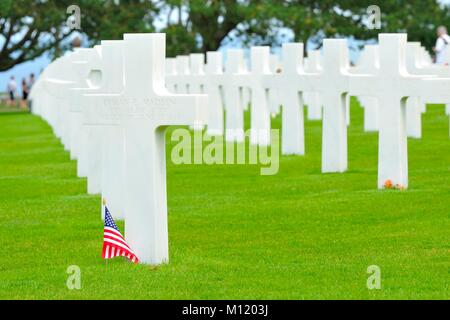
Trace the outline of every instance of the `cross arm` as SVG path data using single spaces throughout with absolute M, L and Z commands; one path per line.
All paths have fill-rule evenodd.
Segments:
M 425 78 L 416 85 L 415 89 L 418 94 L 422 99 L 422 101 L 429 103 L 450 103 L 450 78 Z
M 69 99 L 69 111 L 74 112 L 82 112 L 82 107 L 83 99 L 82 95 L 85 94 L 92 93 L 97 89 L 93 88 L 86 87 L 82 88 L 70 88 L 68 91 Z
M 83 111 L 83 119 L 85 124 L 110 125 L 122 125 L 129 124 L 133 125 L 148 124 L 155 127 L 174 125 L 187 125 L 202 124 L 206 123 L 207 117 L 207 95 L 164 94 L 147 97 L 129 97 L 123 94 L 84 94 Z
M 67 90 L 72 87 L 76 84 L 75 82 L 71 81 L 56 79 L 45 79 L 43 82 L 43 86 L 45 89 L 47 93 L 56 98 L 58 98 L 62 99 L 67 98 Z
M 151 98 L 145 99 L 142 102 L 143 110 L 142 117 L 134 118 L 141 120 L 148 120 L 155 123 L 157 127 L 161 126 L 176 125 L 201 125 L 206 124 L 208 113 L 208 96 L 203 94 L 180 94 L 176 95 L 166 94 Z
M 83 124 L 87 125 L 118 125 L 122 124 L 123 109 L 122 94 L 90 93 L 86 93 L 81 95 L 80 96 L 80 104 L 82 107 Z

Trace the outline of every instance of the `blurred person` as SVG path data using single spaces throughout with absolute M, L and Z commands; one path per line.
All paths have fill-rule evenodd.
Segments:
M 11 76 L 9 81 L 7 85 L 7 89 L 9 96 L 9 103 L 7 104 L 13 105 L 15 101 L 15 96 L 17 88 L 17 84 L 14 76 Z
M 34 73 L 31 73 L 29 79 L 29 87 L 30 91 L 35 82 L 35 77 Z
M 30 92 L 35 82 L 35 77 L 34 73 L 31 73 L 29 78 L 29 82 L 28 86 L 29 92 Z M 32 101 L 30 100 L 28 100 L 28 107 L 31 112 L 32 110 Z
M 71 46 L 72 44 L 72 49 L 79 48 L 81 48 L 82 44 L 82 40 L 80 36 L 76 36 L 72 39 Z
M 29 91 L 29 87 L 25 78 L 24 77 L 21 84 L 22 92 L 22 97 L 21 106 L 22 108 L 26 108 L 27 104 L 28 97 Z
M 435 63 L 438 64 L 443 64 L 445 63 L 444 58 L 444 54 L 447 47 L 450 42 L 450 36 L 448 35 L 447 28 L 444 26 L 440 26 L 437 30 L 437 39 L 435 47 L 433 49 L 436 55 L 435 59 Z

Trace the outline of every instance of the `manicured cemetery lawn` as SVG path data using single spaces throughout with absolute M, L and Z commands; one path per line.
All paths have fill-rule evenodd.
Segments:
M 10 106 L 0 103 L 0 113 L 16 113 L 18 112 L 23 113 L 28 112 L 30 111 L 26 108 L 20 108 L 18 105 L 14 106 Z
M 423 118 L 424 135 L 422 140 L 409 140 L 409 165 L 410 187 L 407 191 L 376 190 L 377 162 L 377 134 L 362 132 L 362 110 L 353 100 L 351 125 L 349 129 L 349 171 L 343 174 L 320 174 L 321 121 L 306 122 L 307 156 L 282 157 L 278 176 L 259 176 L 259 165 L 175 165 L 170 162 L 170 130 L 168 134 L 168 191 L 170 263 L 156 268 L 131 264 L 121 259 L 106 262 L 100 258 L 103 232 L 99 209 L 101 196 L 86 195 L 86 179 L 76 178 L 76 166 L 44 121 L 30 114 L 0 114 L 0 240 L 2 247 L 0 258 L 0 298 L 5 299 L 116 299 L 373 299 L 449 299 L 450 243 L 450 154 L 449 121 L 442 106 L 430 106 Z M 77 265 L 81 268 L 82 290 L 68 290 L 66 286 L 68 265 Z M 381 268 L 382 286 L 380 290 L 368 290 L 366 286 L 368 265 L 377 265 Z M 280 127 L 280 118 L 275 118 L 274 127 Z

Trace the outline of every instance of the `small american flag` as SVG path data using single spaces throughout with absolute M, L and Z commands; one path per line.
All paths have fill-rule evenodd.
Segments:
M 102 255 L 103 259 L 110 259 L 115 257 L 122 256 L 127 258 L 133 262 L 138 264 L 138 258 L 128 245 L 120 232 L 111 215 L 105 204 L 104 208 L 105 212 L 104 237 Z

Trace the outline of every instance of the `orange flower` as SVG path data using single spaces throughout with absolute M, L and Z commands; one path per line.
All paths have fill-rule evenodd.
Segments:
M 389 179 L 385 181 L 384 186 L 386 189 L 390 189 L 394 186 L 393 185 L 392 181 Z

